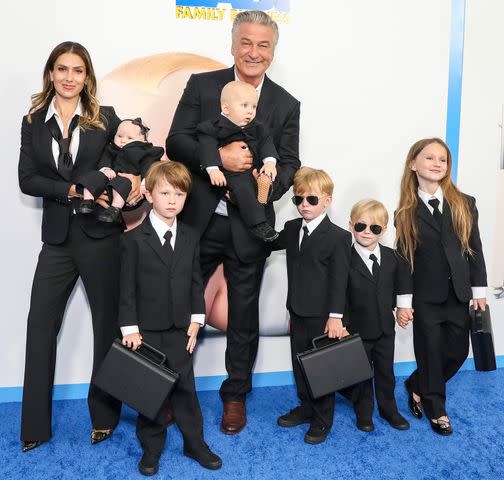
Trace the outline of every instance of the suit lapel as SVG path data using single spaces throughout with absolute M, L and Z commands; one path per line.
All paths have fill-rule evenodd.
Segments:
M 317 245 L 323 243 L 323 236 L 327 233 L 330 223 L 329 216 L 328 218 L 327 214 L 318 227 L 310 234 L 306 240 L 302 251 L 299 252 L 300 254 L 304 254 L 312 248 Z M 297 250 L 299 251 L 299 246 Z
M 185 225 L 178 221 L 177 222 L 177 230 L 175 242 L 175 246 L 174 253 L 172 261 L 172 268 L 174 268 L 179 260 L 183 255 L 186 245 L 186 238 L 185 240 L 186 232 Z
M 44 160 L 48 162 L 50 167 L 57 173 L 59 174 L 57 167 L 56 161 L 53 156 L 52 143 L 53 138 L 48 126 L 45 121 L 45 117 L 47 113 L 47 109 L 42 112 L 41 111 L 39 119 L 41 123 L 41 132 L 40 139 L 41 143 L 40 148 L 40 152 L 46 152 L 44 156 Z
M 427 222 L 431 226 L 438 231 L 442 231 L 441 230 L 440 226 L 420 197 L 418 197 L 417 212 L 418 216 Z M 445 211 L 445 208 L 442 210 Z M 445 204 L 446 207 L 446 201 Z
M 262 87 L 257 109 L 257 119 L 264 124 L 268 124 L 269 117 L 274 109 L 271 105 L 274 105 L 275 101 L 272 89 L 271 82 L 265 74 L 264 82 Z
M 364 277 L 370 281 L 374 283 L 375 282 L 374 278 L 362 258 L 354 247 L 352 247 L 352 257 L 351 259 L 352 265 L 355 269 L 358 272 Z
M 168 260 L 161 244 L 160 240 L 151 223 L 148 216 L 139 228 L 141 228 L 144 235 L 145 240 L 149 247 L 153 249 L 167 268 L 171 268 L 171 264 Z

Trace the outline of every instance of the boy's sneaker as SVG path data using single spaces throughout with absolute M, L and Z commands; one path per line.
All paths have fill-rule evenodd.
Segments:
M 285 414 L 277 418 L 277 424 L 282 427 L 288 428 L 311 422 L 311 416 L 306 415 L 304 410 L 302 407 L 298 406 L 286 414 Z
M 220 469 L 222 465 L 222 461 L 220 457 L 211 451 L 208 445 L 204 444 L 202 447 L 197 450 L 191 450 L 188 448 L 184 447 L 184 455 L 195 460 L 203 467 L 211 470 L 215 470 Z
M 324 442 L 331 430 L 322 425 L 311 425 L 309 429 L 305 434 L 304 439 L 305 443 L 314 445 L 319 444 Z
M 107 223 L 111 223 L 120 222 L 121 220 L 121 211 L 120 209 L 116 207 L 110 206 L 110 207 L 100 212 L 97 217 L 98 221 L 104 222 Z
M 158 472 L 159 468 L 159 457 L 145 452 L 144 453 L 138 465 L 139 472 L 145 476 L 153 476 Z
M 266 222 L 261 223 L 256 225 L 250 228 L 251 233 L 257 237 L 265 242 L 271 242 L 275 240 L 279 235 L 277 231 Z

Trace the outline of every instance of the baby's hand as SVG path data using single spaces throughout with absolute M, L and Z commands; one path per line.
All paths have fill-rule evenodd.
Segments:
M 140 334 L 141 333 L 133 333 L 123 337 L 122 342 L 123 345 L 132 349 L 132 350 L 136 350 L 142 343 L 142 338 Z
M 106 167 L 102 169 L 102 173 L 104 173 L 110 181 L 116 177 L 116 173 L 113 169 Z
M 273 181 L 275 180 L 277 175 L 277 171 L 276 166 L 274 162 L 269 161 L 264 163 L 262 169 L 261 167 L 260 173 L 264 173 L 270 176 L 271 180 Z
M 227 185 L 226 179 L 223 173 L 218 169 L 212 169 L 209 174 L 211 183 L 213 185 L 222 187 Z

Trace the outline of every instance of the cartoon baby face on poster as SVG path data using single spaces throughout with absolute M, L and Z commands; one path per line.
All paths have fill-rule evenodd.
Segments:
M 118 67 L 104 77 L 99 84 L 100 103 L 114 106 L 119 117 L 124 118 L 134 118 L 139 116 L 149 128 L 149 141 L 156 145 L 164 147 L 175 111 L 188 79 L 194 73 L 220 69 L 228 67 L 209 58 L 187 53 L 165 53 L 136 59 Z M 269 259 L 266 265 L 263 282 L 268 288 L 263 288 L 260 298 L 260 335 L 288 335 L 288 314 L 285 308 L 285 300 L 287 293 L 287 280 L 284 256 L 276 254 Z M 221 331 L 225 331 L 227 326 L 227 288 L 221 265 L 210 280 L 205 292 L 207 318 L 208 324 Z M 134 228 L 143 218 L 148 210 L 148 204 L 134 211 L 124 214 L 129 228 Z

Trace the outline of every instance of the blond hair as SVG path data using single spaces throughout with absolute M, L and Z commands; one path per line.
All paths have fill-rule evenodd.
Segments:
M 326 195 L 332 195 L 334 187 L 334 183 L 330 177 L 325 171 L 304 166 L 300 168 L 294 175 L 293 186 L 294 193 L 302 193 L 318 189 L 322 193 Z
M 374 221 L 384 227 L 388 225 L 389 217 L 388 212 L 384 205 L 380 202 L 374 199 L 363 199 L 356 203 L 351 209 L 350 218 L 352 222 L 356 221 L 363 213 L 368 213 Z
M 418 202 L 417 190 L 419 186 L 416 174 L 411 168 L 413 162 L 425 147 L 434 143 L 441 145 L 446 150 L 447 158 L 447 169 L 445 177 L 439 182 L 444 197 L 450 209 L 454 231 L 461 243 L 461 254 L 474 254 L 469 244 L 469 240 L 473 225 L 473 220 L 467 199 L 457 188 L 451 180 L 452 158 L 449 148 L 445 142 L 438 138 L 429 138 L 420 140 L 413 144 L 408 153 L 405 164 L 401 184 L 399 205 L 395 213 L 396 237 L 396 245 L 399 252 L 409 263 L 412 272 L 414 268 L 414 255 L 419 242 L 418 235 L 418 228 L 416 220 L 416 209 Z
M 189 193 L 192 185 L 192 180 L 190 172 L 185 165 L 175 161 L 167 160 L 169 161 L 158 161 L 151 166 L 148 171 L 145 178 L 145 187 L 151 194 L 155 187 L 160 181 L 164 180 L 177 189 L 185 193 Z

